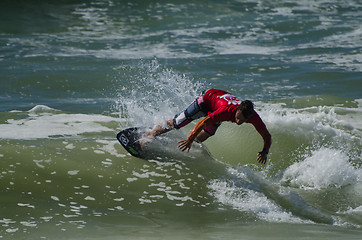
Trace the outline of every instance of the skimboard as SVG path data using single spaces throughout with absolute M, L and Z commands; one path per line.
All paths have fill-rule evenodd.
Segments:
M 142 158 L 142 149 L 139 143 L 139 141 L 145 131 L 143 128 L 135 127 L 130 127 L 132 128 L 128 128 L 121 131 L 117 134 L 117 138 L 121 145 L 133 156 L 140 158 Z
M 146 139 L 145 144 L 142 149 L 139 141 L 147 131 L 147 128 L 143 127 L 131 127 L 125 129 L 121 131 L 117 134 L 117 139 L 127 152 L 129 152 L 132 156 L 146 160 L 167 161 L 177 159 L 193 159 L 199 155 L 198 157 L 206 155 L 210 156 L 206 148 L 201 145 L 194 144 L 193 149 L 193 154 L 177 151 L 177 141 L 186 137 L 181 133 L 177 131 L 173 131 L 169 133 L 165 136 L 154 138 L 150 141 Z

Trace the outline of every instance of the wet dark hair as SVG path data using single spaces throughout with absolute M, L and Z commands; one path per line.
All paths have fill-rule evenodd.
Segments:
M 254 113 L 254 104 L 249 100 L 244 100 L 244 102 L 243 100 L 239 106 L 238 106 L 237 110 L 241 110 L 243 115 L 246 119 L 248 119 L 252 117 Z

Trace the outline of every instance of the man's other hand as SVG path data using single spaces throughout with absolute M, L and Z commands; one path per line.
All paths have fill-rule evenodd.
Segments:
M 259 163 L 266 164 L 267 159 L 267 155 L 268 155 L 266 152 L 262 151 L 263 152 L 258 152 L 257 156 L 257 160 Z

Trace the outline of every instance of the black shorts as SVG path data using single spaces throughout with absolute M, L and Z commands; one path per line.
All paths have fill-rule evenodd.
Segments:
M 183 111 L 175 115 L 173 122 L 175 128 L 178 129 L 183 127 L 190 123 L 192 121 L 199 118 L 207 116 L 209 111 L 208 110 L 205 106 L 204 100 L 203 99 L 203 95 L 199 97 L 194 101 Z M 211 135 L 214 135 L 217 129 L 220 126 L 221 122 L 220 124 L 219 122 L 212 125 L 205 127 L 204 131 Z M 206 91 L 202 93 L 204 94 Z

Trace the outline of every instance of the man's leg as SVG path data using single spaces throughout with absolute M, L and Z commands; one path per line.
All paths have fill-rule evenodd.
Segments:
M 158 125 L 151 131 L 145 134 L 144 137 L 151 136 L 155 137 L 167 132 L 173 129 L 174 127 L 173 120 L 167 120 L 165 125 Z
M 166 121 L 166 124 L 158 125 L 151 131 L 147 133 L 142 137 L 146 137 L 151 136 L 155 137 L 170 131 L 170 130 L 175 129 L 179 129 L 190 123 L 192 121 L 201 117 L 203 117 L 207 115 L 207 110 L 202 107 L 204 105 L 202 96 L 200 96 L 194 101 L 183 111 L 175 115 L 174 119 Z M 200 135 L 200 139 L 205 139 L 201 141 L 205 141 L 208 137 L 201 137 Z

